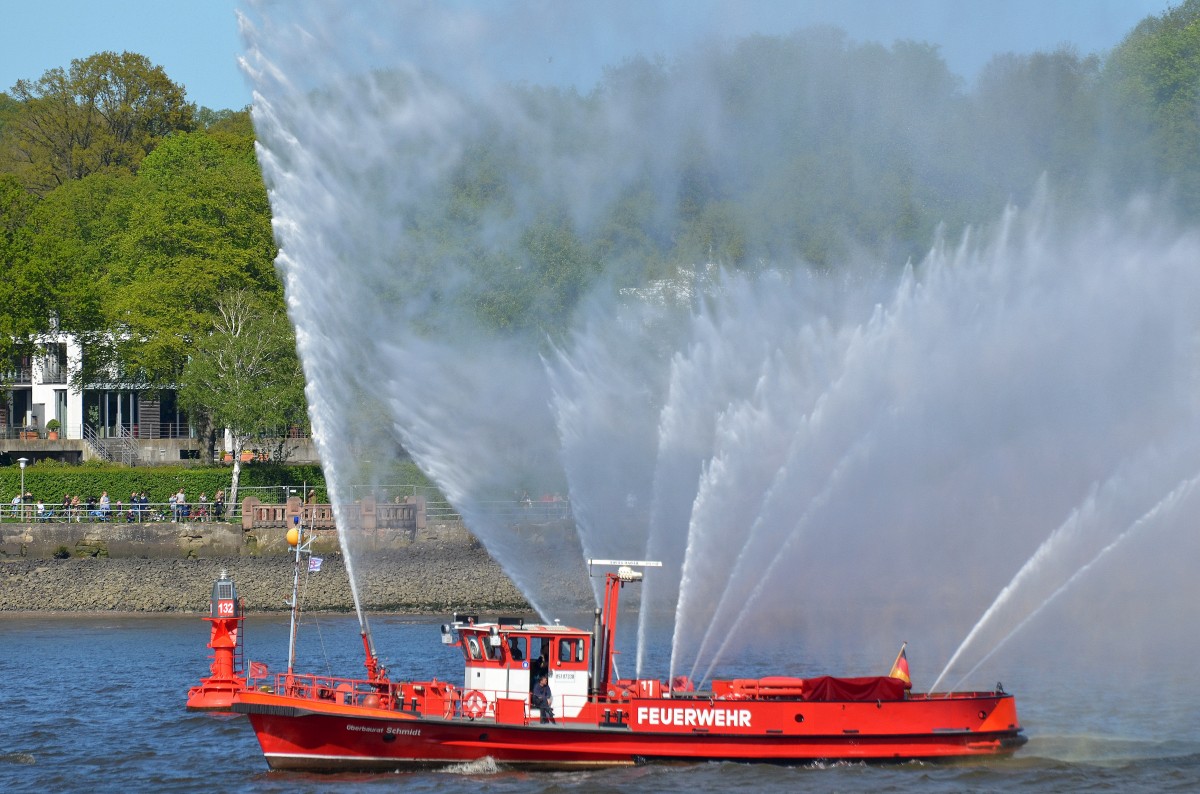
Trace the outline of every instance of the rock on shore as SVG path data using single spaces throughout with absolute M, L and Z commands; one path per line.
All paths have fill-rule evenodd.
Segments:
M 242 557 L 187 559 L 76 558 L 66 559 L 9 559 L 0 561 L 0 611 L 207 612 L 214 580 L 227 569 L 249 611 L 286 611 L 294 574 L 294 560 L 284 556 Z M 363 606 L 371 610 L 420 614 L 467 610 L 527 611 L 530 606 L 485 550 L 472 543 L 414 545 L 401 551 L 374 552 L 356 564 Z M 342 555 L 327 554 L 319 573 L 300 572 L 301 607 L 310 611 L 353 610 L 353 599 Z

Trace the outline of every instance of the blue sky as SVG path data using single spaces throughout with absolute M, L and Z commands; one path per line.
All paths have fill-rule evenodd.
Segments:
M 595 80 L 602 66 L 638 52 L 667 54 L 710 31 L 733 36 L 754 32 L 781 33 L 817 23 L 842 27 L 855 39 L 891 43 L 897 39 L 915 39 L 938 44 L 952 69 L 970 79 L 994 52 L 1047 50 L 1068 42 L 1082 53 L 1101 52 L 1115 45 L 1140 20 L 1177 4 L 1171 0 L 848 0 L 670 0 L 623 3 L 604 0 L 536 0 L 526 4 L 555 22 L 555 30 L 542 32 L 560 37 L 552 46 L 561 62 L 568 61 L 580 82 Z M 251 102 L 251 91 L 236 62 L 242 48 L 234 11 L 245 3 L 233 0 L 0 0 L 0 17 L 6 30 L 0 53 L 0 90 L 8 90 L 18 78 L 37 79 L 49 68 L 69 66 L 71 60 L 106 50 L 139 52 L 164 68 L 170 78 L 186 86 L 190 101 L 214 108 L 239 108 Z M 480 6 L 498 18 L 510 18 L 514 3 L 450 0 L 456 6 Z M 522 73 L 518 64 L 510 64 L 515 75 Z

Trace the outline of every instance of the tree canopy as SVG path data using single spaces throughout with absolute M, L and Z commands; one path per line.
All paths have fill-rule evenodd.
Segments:
M 152 65 L 144 55 L 105 52 L 73 61 L 68 69 L 52 68 L 35 81 L 20 80 L 12 87 L 12 97 L 17 103 L 17 110 L 4 124 L 4 144 L 20 178 L 29 189 L 42 195 L 65 183 L 95 173 L 117 170 L 135 172 L 143 159 L 169 133 L 195 127 L 195 107 L 186 102 L 184 89 L 171 81 L 161 67 Z
M 273 434 L 278 437 L 284 428 L 305 423 L 303 380 L 292 330 L 280 301 L 266 299 L 246 290 L 233 290 L 217 300 L 215 321 L 209 331 L 196 340 L 183 374 L 180 405 L 191 414 L 204 416 L 213 426 L 226 428 L 233 439 L 234 478 L 230 499 L 236 500 L 241 452 L 250 440 Z
M 1181 219 L 1200 220 L 1200 0 L 1190 0 L 1141 22 L 1112 52 L 1082 55 L 1071 49 L 995 56 L 972 87 L 953 74 L 934 46 L 918 42 L 860 43 L 831 28 L 756 36 L 662 60 L 635 58 L 612 67 L 589 94 L 522 84 L 467 109 L 473 126 L 449 175 L 395 220 L 405 228 L 405 250 L 395 252 L 396 273 L 377 288 L 420 297 L 433 329 L 447 300 L 461 301 L 484 328 L 500 334 L 555 334 L 568 326 L 578 303 L 594 286 L 633 287 L 695 265 L 836 267 L 848 250 L 863 250 L 895 267 L 924 253 L 939 225 L 953 231 L 996 215 L 1004 203 L 1028 195 L 1042 174 L 1065 196 L 1079 203 L 1103 201 L 1139 190 L 1173 189 Z M 283 316 L 267 192 L 256 158 L 249 111 L 197 109 L 161 68 L 139 54 L 102 52 L 18 83 L 0 98 L 0 355 L 8 357 L 53 327 L 85 340 L 85 382 L 120 382 L 188 390 L 191 408 L 217 416 L 215 393 L 195 390 L 196 360 L 211 357 L 214 339 L 228 337 L 232 296 L 277 319 Z M 577 174 L 588 168 L 595 194 L 569 203 Z M 390 90 L 411 91 L 410 82 L 396 74 Z M 384 190 L 379 178 L 363 191 Z

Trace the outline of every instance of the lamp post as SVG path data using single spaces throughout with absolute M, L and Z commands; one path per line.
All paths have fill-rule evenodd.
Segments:
M 18 459 L 18 461 L 20 468 L 20 495 L 19 493 L 21 508 L 21 520 L 23 521 L 25 517 L 25 484 L 24 479 L 25 469 L 28 459 L 23 457 Z

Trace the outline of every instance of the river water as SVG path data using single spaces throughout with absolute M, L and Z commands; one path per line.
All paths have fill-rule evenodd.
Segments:
M 755 766 L 719 763 L 556 773 L 513 771 L 482 764 L 447 770 L 338 776 L 269 772 L 247 723 L 242 718 L 189 713 L 183 708 L 187 688 L 207 672 L 207 624 L 197 617 L 0 615 L 0 716 L 0 791 L 136 791 L 223 792 L 386 791 L 490 792 L 639 790 L 644 792 L 749 789 L 764 791 L 929 791 L 1200 790 L 1200 731 L 1193 719 L 1200 697 L 1191 694 L 1186 664 L 1159 668 L 1150 682 L 1142 671 L 1136 687 L 1095 687 L 1072 676 L 1069 670 L 1039 670 L 1004 682 L 1015 693 L 1030 742 L 1012 759 L 950 764 Z M 462 679 L 461 656 L 439 644 L 437 620 L 380 615 L 372 623 L 379 654 L 396 677 Z M 352 616 L 336 615 L 309 619 L 303 629 L 297 669 L 355 676 L 362 671 L 357 625 Z M 287 616 L 248 617 L 245 634 L 247 657 L 268 662 L 274 671 L 286 667 Z

